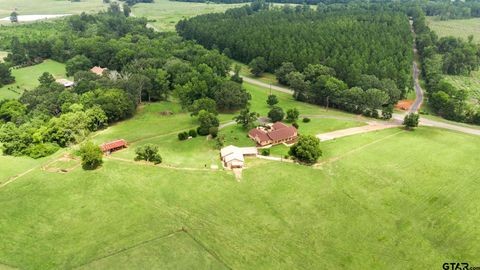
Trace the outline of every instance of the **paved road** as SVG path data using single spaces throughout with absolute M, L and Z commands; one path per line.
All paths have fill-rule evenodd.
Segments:
M 447 129 L 469 134 L 480 136 L 480 130 L 461 126 L 452 124 L 449 124 L 428 119 L 420 118 L 420 125 L 424 126 L 428 126 L 440 128 Z M 247 78 L 242 76 L 243 80 L 248 83 L 267 88 L 271 88 L 269 84 L 251 78 Z M 394 124 L 402 124 L 405 114 L 393 114 L 393 117 L 391 121 Z M 277 91 L 290 94 L 293 94 L 293 90 L 286 87 L 272 86 L 271 89 Z M 423 91 L 421 94 L 421 99 L 423 101 Z M 420 92 L 421 88 L 418 84 Z M 417 98 L 420 96 L 417 93 Z M 420 105 L 422 101 L 421 101 L 420 101 Z
M 414 60 L 413 65 L 414 89 L 416 94 L 416 98 L 409 110 L 409 113 L 417 113 L 420 108 L 423 102 L 424 96 L 423 91 L 420 85 L 419 80 L 419 72 L 418 67 L 416 62 Z

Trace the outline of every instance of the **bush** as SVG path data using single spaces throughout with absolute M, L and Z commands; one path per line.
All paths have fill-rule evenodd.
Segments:
M 304 117 L 302 121 L 305 123 L 308 123 L 312 120 L 310 118 L 306 117 Z
M 212 138 L 216 138 L 218 134 L 219 129 L 217 128 L 219 127 L 211 127 L 209 130 L 209 134 L 210 134 Z
M 193 138 L 197 137 L 197 133 L 195 129 L 191 129 L 188 134 Z
M 158 146 L 151 144 L 147 144 L 136 148 L 135 152 L 136 154 L 135 161 L 142 160 L 148 161 L 149 162 L 153 162 L 154 164 L 158 164 L 162 162 L 162 158 L 158 152 Z
M 180 141 L 187 140 L 189 136 L 189 133 L 185 132 L 182 132 L 178 134 L 178 138 Z
M 270 149 L 266 148 L 268 149 L 262 149 L 261 151 L 261 155 L 265 156 L 269 156 L 270 154 Z
M 419 115 L 415 113 L 410 113 L 405 116 L 403 123 L 407 129 L 413 129 L 413 128 L 418 126 L 419 122 Z
M 37 159 L 39 158 L 48 156 L 56 152 L 59 148 L 60 147 L 56 144 L 52 143 L 43 143 L 39 144 L 32 145 L 26 149 L 27 153 L 26 154 L 32 158 Z
M 200 127 L 202 126 L 198 127 L 196 131 L 198 135 L 203 136 L 209 135 L 209 128 L 205 127 Z
M 299 128 L 299 126 L 297 122 L 293 122 L 295 123 L 291 123 L 293 124 L 291 125 L 297 129 Z
M 82 159 L 82 168 L 86 170 L 93 170 L 99 167 L 103 162 L 102 157 L 103 159 L 103 153 L 100 147 L 96 145 L 90 141 L 88 141 L 80 147 L 80 155 Z
M 284 159 L 289 159 L 290 157 L 288 154 L 286 155 L 284 155 Z

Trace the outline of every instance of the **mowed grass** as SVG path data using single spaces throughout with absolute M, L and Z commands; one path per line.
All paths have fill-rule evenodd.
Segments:
M 442 264 L 446 261 L 467 261 L 472 265 L 479 265 L 480 243 L 471 239 L 478 239 L 479 202 L 475 198 L 479 191 L 480 138 L 433 128 L 419 128 L 412 132 L 394 129 L 347 137 L 321 144 L 324 154 L 321 166 L 314 168 L 285 163 L 252 159 L 247 159 L 248 169 L 244 170 L 241 182 L 235 181 L 231 173 L 223 171 L 182 171 L 106 159 L 102 168 L 94 171 L 74 170 L 66 175 L 37 170 L 0 189 L 0 263 L 25 269 L 60 269 L 80 267 L 87 269 L 136 269 L 141 268 L 194 269 L 300 269 L 329 268 L 360 269 L 385 268 L 404 269 L 414 265 L 421 268 Z
M 203 14 L 219 12 L 223 12 L 228 9 L 241 6 L 246 4 L 227 4 L 205 3 L 194 3 L 163 0 L 155 0 L 154 3 L 140 3 L 133 6 L 132 11 L 136 17 L 145 17 L 152 21 L 151 23 L 158 31 L 175 31 L 175 26 L 177 22 L 183 19 Z
M 427 23 L 430 28 L 437 33 L 439 37 L 450 36 L 458 37 L 462 38 L 466 40 L 468 36 L 473 35 L 474 41 L 479 42 L 480 40 L 480 18 L 476 18 L 455 20 L 450 20 L 442 21 L 436 17 L 427 17 Z
M 55 78 L 67 78 L 64 64 L 51 60 L 45 60 L 43 63 L 36 65 L 23 68 L 13 69 L 12 74 L 15 78 L 15 83 L 7 85 L 0 88 L 0 99 L 13 99 L 17 98 L 26 90 L 30 90 L 34 88 L 39 85 L 38 79 L 44 72 L 48 72 L 52 74 Z
M 20 15 L 55 14 L 78 14 L 85 12 L 93 13 L 107 8 L 108 4 L 103 4 L 103 0 L 82 0 L 78 2 L 74 2 L 65 0 L 60 1 L 58 0 L 14 0 L 16 1 L 8 0 L 0 0 L 0 18 L 7 17 L 15 8 Z

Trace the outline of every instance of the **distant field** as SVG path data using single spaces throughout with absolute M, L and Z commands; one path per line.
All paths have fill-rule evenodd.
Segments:
M 72 2 L 68 0 L 0 0 L 0 18 L 7 17 L 15 8 L 20 15 L 54 14 L 79 14 L 82 12 L 96 12 L 104 9 L 109 5 L 103 4 L 103 0 L 82 0 L 79 2 Z
M 453 84 L 456 88 L 461 89 L 463 89 L 467 91 L 471 100 L 471 103 L 477 106 L 480 106 L 480 71 L 476 71 L 472 72 L 470 76 L 453 76 L 449 75 L 445 76 L 447 80 L 448 81 Z
M 462 38 L 467 39 L 469 35 L 473 35 L 475 41 L 480 42 L 480 18 L 465 19 L 459 20 L 452 20 L 442 21 L 435 17 L 427 17 L 427 23 L 430 28 L 437 33 L 440 37 L 449 36 L 461 37 Z
M 204 3 L 193 3 L 163 0 L 155 0 L 155 3 L 143 3 L 137 4 L 131 9 L 136 17 L 146 17 L 151 20 L 156 20 L 150 23 L 160 31 L 175 31 L 175 25 L 181 19 L 203 14 L 217 12 L 222 12 L 230 8 L 241 6 L 246 4 L 226 4 Z
M 36 65 L 23 68 L 17 69 L 12 70 L 12 75 L 15 77 L 16 81 L 15 83 L 3 86 L 0 90 L 0 100 L 3 99 L 17 98 L 26 90 L 31 90 L 39 84 L 38 79 L 44 72 L 49 72 L 56 78 L 66 78 L 65 65 L 52 60 L 45 60 L 43 63 Z

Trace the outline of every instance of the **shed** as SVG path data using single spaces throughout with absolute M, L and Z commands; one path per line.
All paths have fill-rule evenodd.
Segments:
M 124 148 L 127 148 L 127 143 L 125 140 L 121 139 L 120 139 L 118 140 L 117 140 L 105 143 L 101 145 L 100 146 L 101 150 L 106 154 L 110 154 L 113 152 L 120 150 Z

